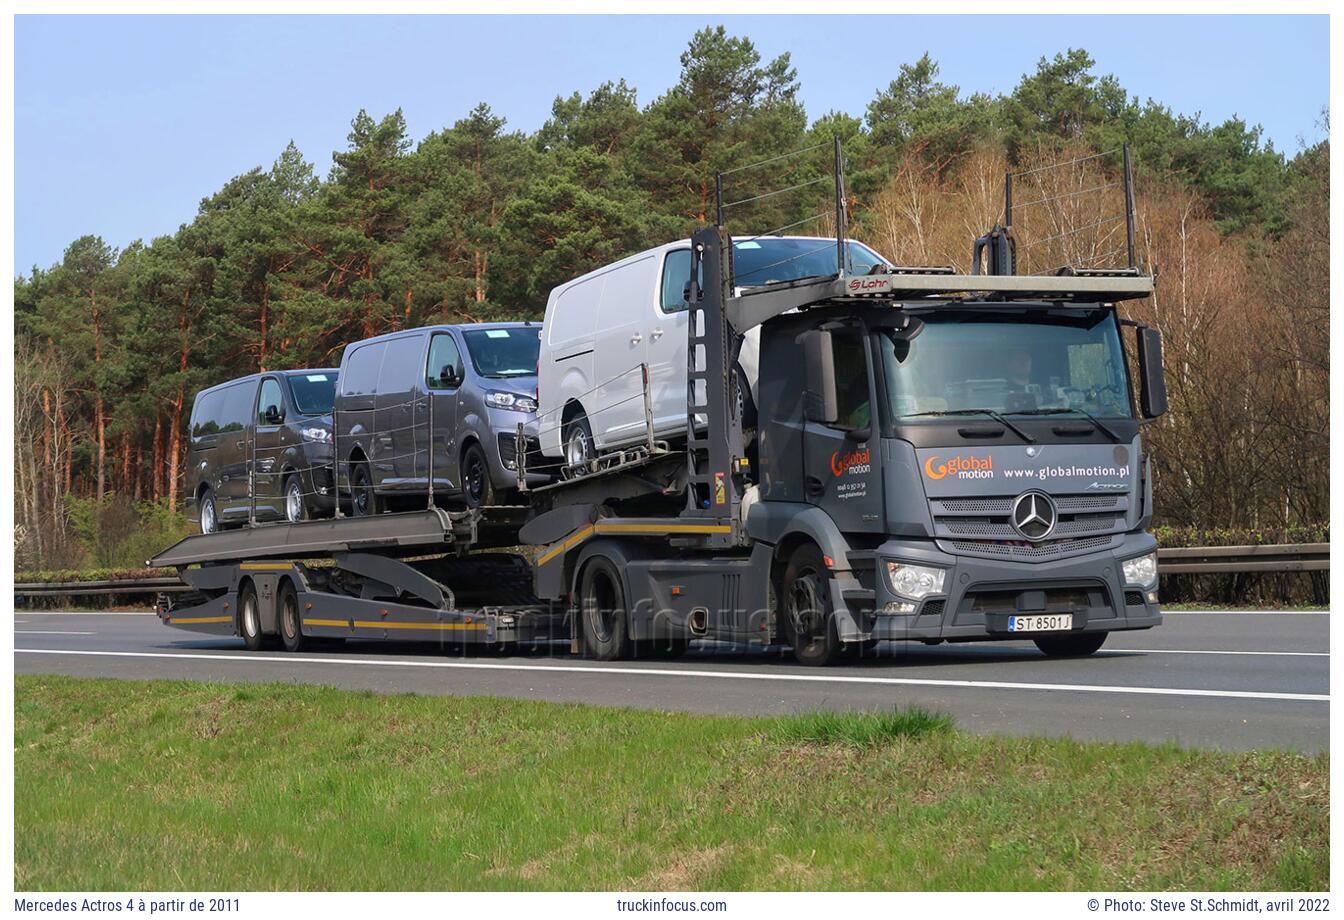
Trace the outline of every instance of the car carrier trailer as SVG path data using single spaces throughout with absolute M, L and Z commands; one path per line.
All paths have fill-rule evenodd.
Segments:
M 160 603 L 160 615 L 169 626 L 240 635 L 255 649 L 273 635 L 292 651 L 314 638 L 388 638 L 503 644 L 555 636 L 568 637 L 572 651 L 608 660 L 648 653 L 677 654 L 693 639 L 792 646 L 799 662 L 821 664 L 884 639 L 927 642 L 1033 639 L 1047 655 L 1089 655 L 1111 632 L 1159 625 L 1150 469 L 1138 425 L 1165 412 L 1159 333 L 1118 315 L 1117 304 L 1151 294 L 1154 282 L 1134 268 L 1131 188 L 1126 156 L 1125 196 L 1130 265 L 1123 269 L 1017 277 L 1011 226 L 999 226 L 973 245 L 973 272 L 887 266 L 859 277 L 845 272 L 843 170 L 837 141 L 835 171 L 836 274 L 739 289 L 733 281 L 733 241 L 722 220 L 694 235 L 689 283 L 687 431 L 685 447 L 656 441 L 568 470 L 549 486 L 528 489 L 529 456 L 519 453 L 518 482 L 526 507 L 453 514 L 440 510 L 299 523 L 187 538 L 150 563 L 176 567 L 196 592 Z M 987 376 L 931 387 L 901 363 L 917 353 L 933 364 L 954 365 L 968 329 L 999 331 L 1006 343 L 1058 336 L 1065 386 L 1048 379 L 1062 406 L 1041 409 L 1042 384 L 1029 384 L 1013 398 L 1033 399 L 1035 408 L 951 407 L 1011 382 Z M 761 326 L 758 421 L 752 451 L 746 450 L 733 371 L 745 331 Z M 474 553 L 511 526 L 530 557 Z M 1132 387 L 1119 334 L 1135 326 L 1139 392 Z M 1103 402 L 1112 414 L 1100 417 L 1084 407 Z M 847 402 L 864 411 L 842 419 Z M 1079 381 L 1097 383 L 1079 397 Z

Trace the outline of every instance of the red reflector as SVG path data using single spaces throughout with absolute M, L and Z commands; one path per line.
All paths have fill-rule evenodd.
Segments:
M 823 561 L 825 565 L 829 568 L 833 568 L 835 563 L 833 558 L 828 555 L 823 555 Z

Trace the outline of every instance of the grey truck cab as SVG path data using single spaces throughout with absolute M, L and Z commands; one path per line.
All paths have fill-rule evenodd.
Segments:
M 337 376 L 334 367 L 255 374 L 202 390 L 195 399 L 189 426 L 190 440 L 186 471 L 186 492 L 189 515 L 205 534 L 251 522 L 284 521 L 295 522 L 332 513 L 335 500 L 331 468 L 332 407 Z
M 536 372 L 540 325 L 533 323 L 494 323 L 462 325 L 436 325 L 397 332 L 349 344 L 344 351 L 335 409 L 336 438 L 342 493 L 350 495 L 353 515 L 362 516 L 403 507 L 425 507 L 428 495 L 471 508 L 498 504 L 517 487 L 518 425 L 526 426 L 524 450 L 535 450 Z M 534 473 L 530 481 L 543 484 L 548 477 Z

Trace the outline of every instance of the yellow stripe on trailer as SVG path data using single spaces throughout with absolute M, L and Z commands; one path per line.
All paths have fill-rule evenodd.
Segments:
M 246 571 L 289 571 L 292 567 L 292 563 L 285 562 L 283 563 L 240 563 L 239 568 Z
M 640 523 L 632 522 L 601 521 L 581 528 L 570 536 L 555 544 L 538 558 L 538 565 L 544 565 L 559 555 L 575 547 L 595 534 L 614 534 L 656 536 L 679 534 L 707 534 L 730 533 L 732 529 L 730 525 L 691 524 L 685 523 Z
M 343 628 L 372 629 L 406 629 L 440 631 L 477 631 L 487 629 L 487 625 L 483 623 L 415 623 L 388 621 L 354 621 L 331 619 L 306 618 L 302 621 L 304 625 Z
M 173 625 L 187 623 L 203 624 L 216 623 L 232 623 L 234 619 L 230 616 L 185 617 L 177 617 L 170 614 L 167 618 L 168 625 Z

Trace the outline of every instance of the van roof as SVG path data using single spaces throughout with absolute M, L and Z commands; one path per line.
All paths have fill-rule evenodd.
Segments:
M 542 322 L 538 320 L 528 321 L 506 321 L 477 323 L 435 324 L 398 330 L 377 336 L 350 342 L 345 348 L 346 353 L 356 346 L 383 341 L 411 334 L 429 331 L 494 329 L 507 328 L 534 328 L 539 330 L 542 326 Z
M 339 374 L 339 368 L 333 367 L 326 368 L 305 368 L 270 370 L 256 373 L 233 379 L 201 389 L 196 393 L 196 399 L 213 391 L 237 384 L 257 380 L 265 376 L 276 375 L 289 377 L 294 376 L 319 373 L 337 375 Z

